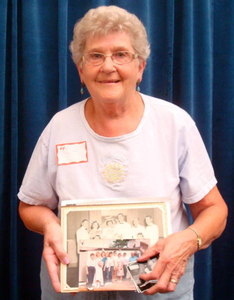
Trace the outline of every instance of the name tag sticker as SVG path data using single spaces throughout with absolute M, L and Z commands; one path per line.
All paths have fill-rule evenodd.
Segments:
M 62 144 L 56 145 L 56 151 L 57 165 L 64 165 L 82 163 L 88 162 L 88 157 L 87 144 L 84 140 L 84 142 L 70 143 L 66 144 Z

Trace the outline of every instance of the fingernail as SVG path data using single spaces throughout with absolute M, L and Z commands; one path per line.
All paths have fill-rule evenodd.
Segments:
M 69 265 L 69 261 L 68 257 L 65 257 L 62 262 L 67 265 L 68 263 Z

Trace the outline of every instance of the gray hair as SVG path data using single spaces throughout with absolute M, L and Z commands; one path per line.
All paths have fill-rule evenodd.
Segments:
M 104 36 L 112 32 L 124 32 L 129 34 L 131 40 L 132 46 L 141 59 L 146 61 L 149 56 L 150 52 L 150 46 L 148 40 L 146 31 L 144 26 L 142 23 L 135 15 L 128 12 L 124 9 L 116 6 L 101 6 L 94 9 L 90 9 L 81 20 L 80 20 L 75 24 L 74 31 L 73 40 L 70 45 L 70 49 L 72 54 L 72 58 L 75 64 L 80 63 L 83 56 L 87 38 L 95 36 Z

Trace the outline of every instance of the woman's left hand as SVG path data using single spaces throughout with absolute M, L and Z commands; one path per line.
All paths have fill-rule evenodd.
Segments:
M 156 244 L 147 250 L 145 252 L 138 260 L 139 262 L 143 262 L 159 253 L 159 258 L 152 272 L 147 274 L 143 274 L 139 277 L 146 281 L 158 279 L 158 283 L 145 292 L 144 294 L 148 295 L 152 295 L 159 292 L 162 293 L 173 292 L 176 288 L 176 286 L 183 275 L 185 271 L 186 266 L 189 259 L 197 250 L 197 245 L 196 236 L 193 235 L 190 229 L 183 230 L 184 231 L 172 234 L 166 238 L 158 241 Z
M 148 249 L 138 260 L 140 261 L 144 261 L 154 256 L 159 253 L 159 258 L 152 272 L 148 274 L 143 274 L 139 277 L 147 281 L 153 279 L 157 279 L 159 282 L 144 293 L 150 295 L 158 292 L 162 293 L 173 292 L 180 279 L 185 272 L 185 268 L 189 259 L 198 249 L 197 240 L 197 235 L 192 230 L 188 228 L 180 232 L 172 234 L 166 238 L 158 241 L 155 245 Z M 193 225 L 200 234 L 202 242 L 202 249 L 207 248 L 212 242 L 214 240 L 220 236 L 226 226 L 227 212 L 227 206 L 219 192 L 217 186 L 216 186 L 209 191 L 209 192 L 203 199 L 193 204 L 188 204 L 194 221 Z

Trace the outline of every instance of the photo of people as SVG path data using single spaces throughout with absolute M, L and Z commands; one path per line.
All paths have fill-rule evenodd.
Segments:
M 78 265 L 79 281 L 78 285 L 80 291 L 91 290 L 116 290 L 120 289 L 125 290 L 135 290 L 135 286 L 132 280 L 130 275 L 127 271 L 127 265 L 131 262 L 136 260 L 141 255 L 141 251 L 137 248 L 129 248 L 129 245 L 136 244 L 131 241 L 126 241 L 127 248 L 120 249 L 116 250 L 111 247 L 114 245 L 114 240 L 109 240 L 103 243 L 105 247 L 109 244 L 110 248 L 104 248 L 104 250 L 95 249 L 91 244 L 91 240 L 85 240 L 87 241 L 82 241 L 82 245 L 79 246 L 80 251 L 79 256 L 79 261 Z
M 139 262 L 135 260 L 135 261 L 130 262 L 127 266 L 127 268 L 132 279 L 135 285 L 138 292 L 141 293 L 145 291 L 157 283 L 157 280 L 155 280 L 145 281 L 140 278 L 140 274 L 147 273 L 147 274 L 151 272 L 156 264 L 158 259 L 158 255 L 154 257 L 153 257 L 148 260 L 144 262 Z
M 127 264 L 134 261 L 159 239 L 167 237 L 169 228 L 167 225 L 165 213 L 167 210 L 164 202 L 156 204 L 154 202 L 147 205 L 121 205 L 89 206 L 80 210 L 78 206 L 63 208 L 67 211 L 65 215 L 66 225 L 65 223 L 67 249 L 70 259 L 70 263 L 66 268 L 65 283 L 70 288 L 79 288 L 79 290 L 94 290 L 98 289 L 112 290 L 119 289 L 119 283 L 122 283 L 121 289 L 131 290 L 135 289 L 127 270 Z

